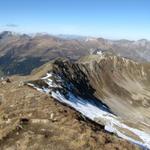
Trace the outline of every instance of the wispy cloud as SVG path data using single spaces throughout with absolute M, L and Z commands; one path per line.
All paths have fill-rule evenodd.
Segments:
M 7 24 L 3 26 L 6 26 L 4 27 L 16 28 L 19 26 L 16 24 Z

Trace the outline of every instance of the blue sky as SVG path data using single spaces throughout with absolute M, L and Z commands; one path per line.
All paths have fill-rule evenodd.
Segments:
M 6 30 L 10 30 L 20 32 L 30 33 L 41 32 L 47 32 L 53 34 L 69 34 L 84 35 L 104 37 L 104 38 L 119 39 L 123 38 L 130 39 L 138 39 L 145 38 L 150 39 L 150 0 L 0 0 L 0 31 Z

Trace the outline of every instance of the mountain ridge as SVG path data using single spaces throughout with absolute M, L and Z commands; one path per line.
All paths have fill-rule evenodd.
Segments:
M 106 130 L 114 133 L 123 138 L 140 145 L 146 148 L 150 148 L 150 133 L 149 129 L 150 123 L 149 117 L 150 111 L 149 112 L 150 102 L 150 91 L 149 87 L 150 83 L 150 63 L 141 63 L 125 58 L 120 57 L 110 54 L 103 54 L 99 55 L 91 55 L 83 57 L 79 61 L 75 62 L 71 62 L 65 59 L 59 59 L 53 62 L 51 71 L 48 71 L 47 75 L 38 80 L 32 81 L 29 82 L 29 86 L 33 87 L 39 91 L 47 94 L 59 101 L 68 105 L 80 112 L 80 113 L 102 125 L 104 125 Z

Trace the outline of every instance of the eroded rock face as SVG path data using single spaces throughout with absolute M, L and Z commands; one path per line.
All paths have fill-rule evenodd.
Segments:
M 65 61 L 59 60 L 55 61 L 53 67 L 53 72 L 62 78 L 63 81 L 68 84 L 70 83 L 73 87 L 69 89 L 74 93 L 80 96 L 87 98 L 96 98 L 102 100 L 109 105 L 109 101 L 111 97 L 115 101 L 123 103 L 127 105 L 130 105 L 137 109 L 140 107 L 149 107 L 150 91 L 149 87 L 150 83 L 150 65 L 146 64 L 141 64 L 124 58 L 120 58 L 112 55 L 101 57 L 100 59 L 98 55 L 88 56 L 79 61 L 81 62 L 73 63 L 66 60 Z M 64 89 L 69 87 L 65 86 Z M 120 100 L 115 100 L 115 98 L 118 99 Z M 116 106 L 115 108 L 114 112 L 116 110 Z
M 119 115 L 121 115 L 124 117 L 133 119 L 135 117 L 136 119 L 139 118 L 139 120 L 145 116 L 145 117 L 149 114 L 149 110 L 148 109 L 146 114 L 141 111 L 144 111 L 148 105 L 150 97 L 150 91 L 149 87 L 150 83 L 150 65 L 148 64 L 140 64 L 131 60 L 110 55 L 111 56 L 105 56 L 99 60 L 98 56 L 94 56 L 91 60 L 91 56 L 87 57 L 80 61 L 79 65 L 81 70 L 84 72 L 89 80 L 90 84 L 95 91 L 95 96 L 99 99 L 103 100 L 112 110 L 114 112 Z M 127 112 L 125 116 L 124 112 Z
M 68 88 L 70 88 L 67 90 L 69 90 L 77 95 L 87 98 L 92 98 L 94 97 L 95 89 L 93 89 L 88 78 L 84 72 L 83 72 L 78 64 L 69 62 L 70 61 L 64 61 L 58 60 L 54 62 L 53 70 L 53 74 L 54 73 L 61 77 L 61 78 L 64 82 L 64 84 L 69 84 L 71 85 L 68 87 L 67 86 L 63 88 Z

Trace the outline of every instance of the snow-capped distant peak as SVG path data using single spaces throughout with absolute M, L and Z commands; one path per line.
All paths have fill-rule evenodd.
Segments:
M 98 55 L 102 55 L 103 54 L 103 50 L 99 49 L 95 49 L 93 48 L 91 49 L 90 50 L 90 54 Z
M 97 51 L 97 55 L 102 55 L 104 53 L 101 51 Z
M 88 39 L 87 37 L 85 41 L 87 42 L 92 41 L 96 41 L 97 39 L 98 38 L 88 37 Z

